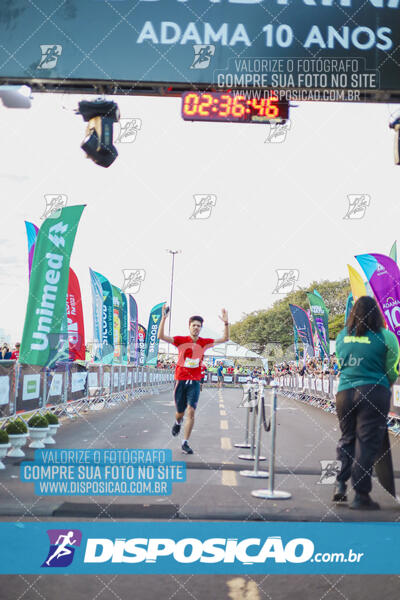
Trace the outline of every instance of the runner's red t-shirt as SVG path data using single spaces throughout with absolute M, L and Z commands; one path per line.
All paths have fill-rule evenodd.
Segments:
M 203 338 L 199 337 L 195 343 L 190 336 L 175 336 L 173 339 L 173 343 L 178 349 L 178 358 L 175 373 L 175 380 L 195 380 L 200 381 L 202 377 L 201 370 L 201 363 L 206 349 L 212 346 L 215 340 L 208 338 Z

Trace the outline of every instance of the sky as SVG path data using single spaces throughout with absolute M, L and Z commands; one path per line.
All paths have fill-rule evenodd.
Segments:
M 222 333 L 221 308 L 227 308 L 231 324 L 253 311 L 268 308 L 285 294 L 274 292 L 278 282 L 277 270 L 292 269 L 300 273 L 295 286 L 305 287 L 314 280 L 347 278 L 347 262 L 357 268 L 355 254 L 374 252 L 387 253 L 398 235 L 400 218 L 400 168 L 393 163 L 393 131 L 388 128 L 389 118 L 397 107 L 384 104 L 301 102 L 291 109 L 290 128 L 280 143 L 268 141 L 271 128 L 266 124 L 196 123 L 182 121 L 180 98 L 134 97 L 114 97 L 124 118 L 142 120 L 134 142 L 117 144 L 119 157 L 107 170 L 92 163 L 80 148 L 86 128 L 82 118 L 73 112 L 82 96 L 34 93 L 31 110 L 0 108 L 2 218 L 0 288 L 1 318 L 0 327 L 10 334 L 12 343 L 21 339 L 28 295 L 27 246 L 24 219 L 40 225 L 46 204 L 45 194 L 66 194 L 68 205 L 85 204 L 71 259 L 81 285 L 87 340 L 92 340 L 92 308 L 89 267 L 100 272 L 119 288 L 123 283 L 122 269 L 145 269 L 145 278 L 136 296 L 140 320 L 146 327 L 151 306 L 170 298 L 171 256 L 165 249 L 182 250 L 176 257 L 171 335 L 186 334 L 188 318 L 193 314 L 203 315 L 207 332 Z M 216 201 L 208 219 L 192 219 L 195 194 L 215 195 Z M 349 207 L 348 195 L 367 195 L 369 203 L 362 219 L 344 219 Z

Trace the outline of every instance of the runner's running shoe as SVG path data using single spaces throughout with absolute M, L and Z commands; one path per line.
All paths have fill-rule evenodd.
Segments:
M 193 454 L 193 451 L 188 444 L 188 443 L 186 440 L 182 445 L 182 452 L 186 454 Z
M 179 433 L 181 428 L 181 424 L 178 424 L 175 422 L 172 428 L 172 434 L 174 437 L 178 435 Z

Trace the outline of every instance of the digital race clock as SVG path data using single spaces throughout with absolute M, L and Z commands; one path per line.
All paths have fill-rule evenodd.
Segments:
M 278 97 L 272 93 L 271 97 L 263 98 L 247 98 L 243 95 L 234 95 L 227 92 L 185 92 L 182 96 L 182 116 L 184 120 L 197 121 L 206 121 L 252 123 L 266 123 L 270 122 L 279 123 L 286 121 L 289 117 L 289 106 L 288 102 L 279 101 Z

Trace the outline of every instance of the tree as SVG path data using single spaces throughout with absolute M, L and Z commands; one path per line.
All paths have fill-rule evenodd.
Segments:
M 350 292 L 350 286 L 347 279 L 337 281 L 331 281 L 324 280 L 319 282 L 315 281 L 305 288 L 301 288 L 290 293 L 273 303 L 272 307 L 266 310 L 255 311 L 246 315 L 231 327 L 231 339 L 236 342 L 262 355 L 267 350 L 271 355 L 271 346 L 276 345 L 286 348 L 293 344 L 293 322 L 288 304 L 295 304 L 308 311 L 309 305 L 306 294 L 316 289 L 322 296 L 329 311 L 330 319 L 329 323 L 330 327 L 329 332 L 330 339 L 335 339 L 338 332 L 343 326 L 347 297 Z

